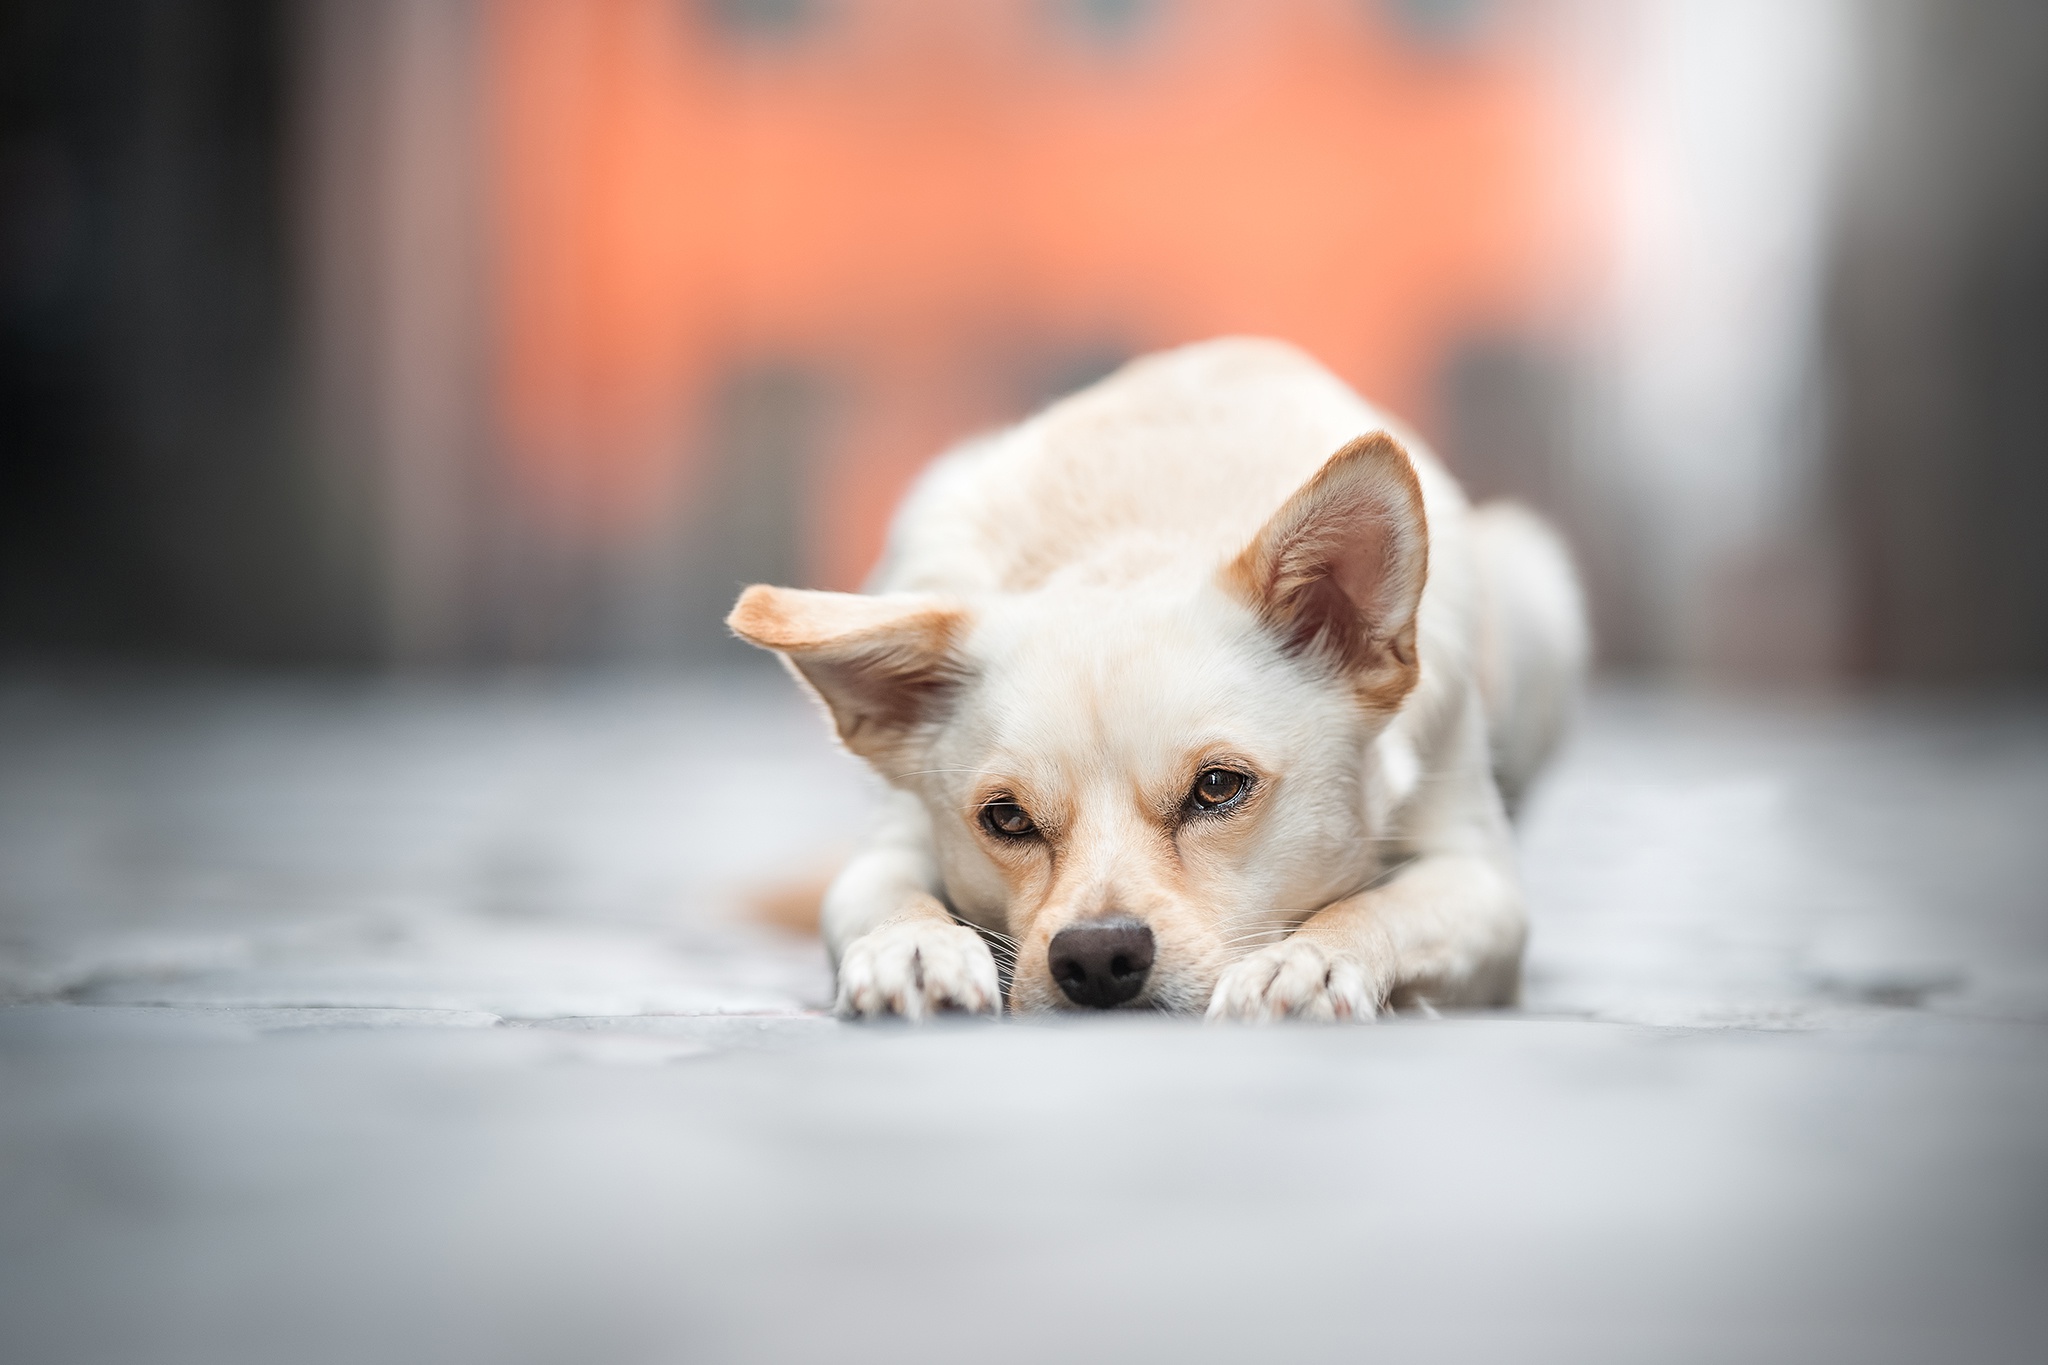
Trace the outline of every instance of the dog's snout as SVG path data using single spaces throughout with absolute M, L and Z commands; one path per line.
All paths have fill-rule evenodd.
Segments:
M 1119 917 L 1078 923 L 1061 930 L 1052 940 L 1047 953 L 1051 974 L 1067 997 L 1078 1005 L 1100 1009 L 1110 1008 L 1135 998 L 1143 988 L 1154 960 L 1154 937 L 1148 925 L 1134 918 Z

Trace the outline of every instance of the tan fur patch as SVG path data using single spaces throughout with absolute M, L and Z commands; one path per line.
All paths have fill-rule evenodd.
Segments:
M 747 918 L 754 922 L 800 936 L 815 937 L 819 934 L 822 903 L 834 873 L 822 873 L 799 880 L 778 883 L 756 889 L 746 897 Z

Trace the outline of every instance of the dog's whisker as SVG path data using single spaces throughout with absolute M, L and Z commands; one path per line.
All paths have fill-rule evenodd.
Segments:
M 1227 922 L 1220 927 L 1228 931 L 1241 933 L 1278 931 L 1290 931 L 1298 926 L 1309 916 L 1310 912 L 1300 912 Z
M 1220 946 L 1227 950 L 1269 946 L 1286 941 L 1289 935 L 1281 933 L 1275 935 L 1226 940 Z
M 1296 925 L 1316 912 L 1317 907 L 1280 907 L 1259 913 L 1245 915 L 1229 922 L 1226 926 L 1232 928 L 1257 927 L 1278 924 Z
M 1233 944 L 1264 940 L 1276 940 L 1291 935 L 1298 926 L 1290 924 L 1266 929 L 1248 931 L 1227 937 L 1222 941 L 1227 944 Z

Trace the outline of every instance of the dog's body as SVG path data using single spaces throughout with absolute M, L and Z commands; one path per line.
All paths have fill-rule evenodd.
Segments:
M 1002 1000 L 991 940 L 1008 960 L 1010 1008 L 1147 1007 L 1241 1017 L 1367 1018 L 1392 1004 L 1497 1005 L 1514 999 L 1525 930 L 1507 811 L 1557 741 L 1585 663 L 1585 627 L 1568 559 L 1546 527 L 1518 508 L 1471 509 L 1446 471 L 1314 361 L 1278 343 L 1232 340 L 1151 356 L 1012 429 L 967 445 L 937 463 L 902 507 L 870 596 L 749 588 L 730 619 L 743 638 L 780 652 L 827 703 L 844 744 L 873 764 L 893 789 L 883 825 L 827 892 L 821 924 L 838 969 L 840 1011 L 860 1015 L 996 1010 Z

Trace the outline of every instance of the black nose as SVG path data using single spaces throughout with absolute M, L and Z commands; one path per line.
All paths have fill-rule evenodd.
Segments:
M 1077 923 L 1056 934 L 1048 948 L 1048 961 L 1052 975 L 1069 999 L 1085 1007 L 1107 1009 L 1135 998 L 1142 989 L 1154 959 L 1154 938 L 1149 926 L 1134 918 L 1121 917 Z

